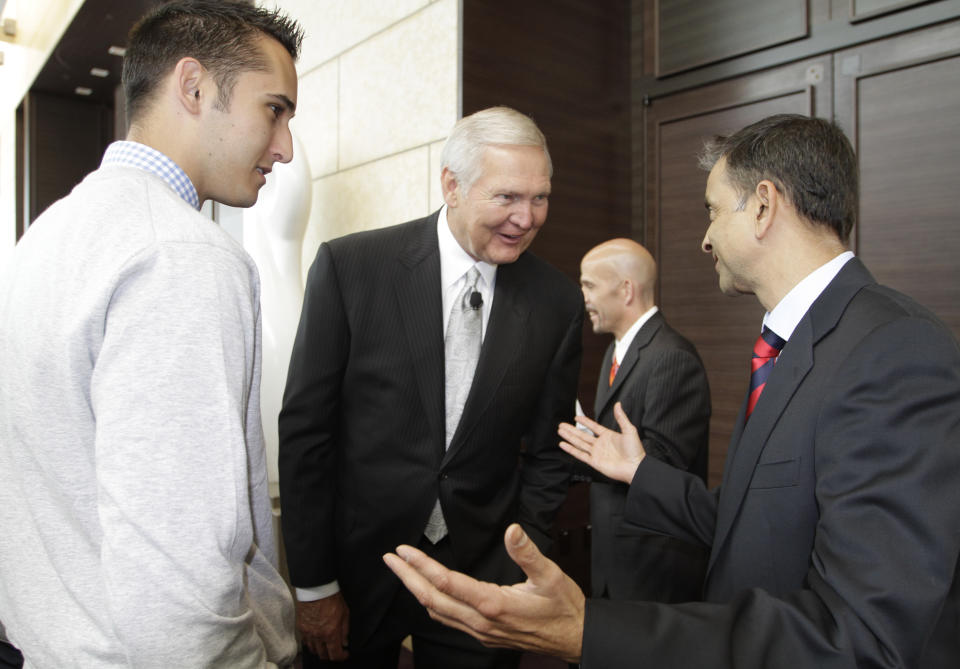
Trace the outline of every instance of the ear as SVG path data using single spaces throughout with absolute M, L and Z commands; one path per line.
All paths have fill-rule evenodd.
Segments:
M 763 180 L 758 183 L 754 193 L 756 200 L 756 209 L 755 232 L 757 239 L 763 239 L 772 229 L 780 202 L 780 195 L 775 185 L 769 180 Z
M 191 114 L 198 114 L 202 108 L 205 96 L 209 94 L 207 84 L 210 79 L 208 72 L 199 61 L 191 57 L 183 57 L 176 65 L 174 69 L 174 76 L 176 95 L 178 103 Z
M 448 207 L 453 208 L 458 206 L 460 198 L 459 184 L 457 179 L 453 172 L 448 167 L 444 167 L 441 174 L 441 185 L 443 198 Z
M 621 284 L 618 290 L 620 291 L 623 303 L 626 307 L 637 300 L 637 288 L 630 279 L 622 279 Z

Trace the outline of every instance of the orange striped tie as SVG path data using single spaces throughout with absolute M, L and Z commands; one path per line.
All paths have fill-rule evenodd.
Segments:
M 619 367 L 619 365 L 615 355 L 612 358 L 611 368 L 609 374 L 608 385 L 612 386 Z

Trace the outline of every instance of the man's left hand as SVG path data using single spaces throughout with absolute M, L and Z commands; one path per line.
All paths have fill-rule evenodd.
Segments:
M 576 416 L 577 422 L 589 429 L 592 434 L 567 423 L 560 423 L 558 433 L 563 440 L 559 445 L 563 450 L 611 479 L 630 484 L 640 463 L 646 454 L 636 428 L 629 420 L 619 401 L 614 405 L 614 415 L 621 430 L 619 433 L 609 429 L 584 416 Z

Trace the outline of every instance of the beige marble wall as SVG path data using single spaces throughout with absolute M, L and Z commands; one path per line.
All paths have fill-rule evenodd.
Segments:
M 439 151 L 445 136 L 460 114 L 459 0 L 261 0 L 264 6 L 278 6 L 302 23 L 306 33 L 299 69 L 298 111 L 292 127 L 305 148 L 312 175 L 313 204 L 303 246 L 303 271 L 305 275 L 320 243 L 353 231 L 382 227 L 427 214 L 439 206 Z

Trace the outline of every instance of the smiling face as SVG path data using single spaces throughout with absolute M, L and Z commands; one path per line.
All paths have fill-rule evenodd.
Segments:
M 705 195 L 705 204 L 711 221 L 701 244 L 702 251 L 713 255 L 721 291 L 727 295 L 750 294 L 754 292 L 751 279 L 750 251 L 754 240 L 754 217 L 751 213 L 756 196 L 751 192 L 744 203 L 726 178 L 726 160 L 721 158 L 712 169 L 708 177 Z
M 444 199 L 448 206 L 447 217 L 451 231 L 463 249 L 473 258 L 494 264 L 506 264 L 514 262 L 527 249 L 546 219 L 550 189 L 549 165 L 542 149 L 535 146 L 498 145 L 486 147 L 482 158 L 482 171 L 468 192 L 464 193 L 454 174 L 445 168 L 441 177 Z
M 249 207 L 256 202 L 259 190 L 266 182 L 265 175 L 270 172 L 275 162 L 289 162 L 292 157 L 292 139 L 288 124 L 294 114 L 297 96 L 297 78 L 293 61 L 286 49 L 274 39 L 264 36 L 259 41 L 266 66 L 264 70 L 245 70 L 237 76 L 228 107 L 224 109 L 211 100 L 204 132 L 207 156 L 201 156 L 204 167 L 196 185 L 202 201 L 210 199 L 232 206 Z

